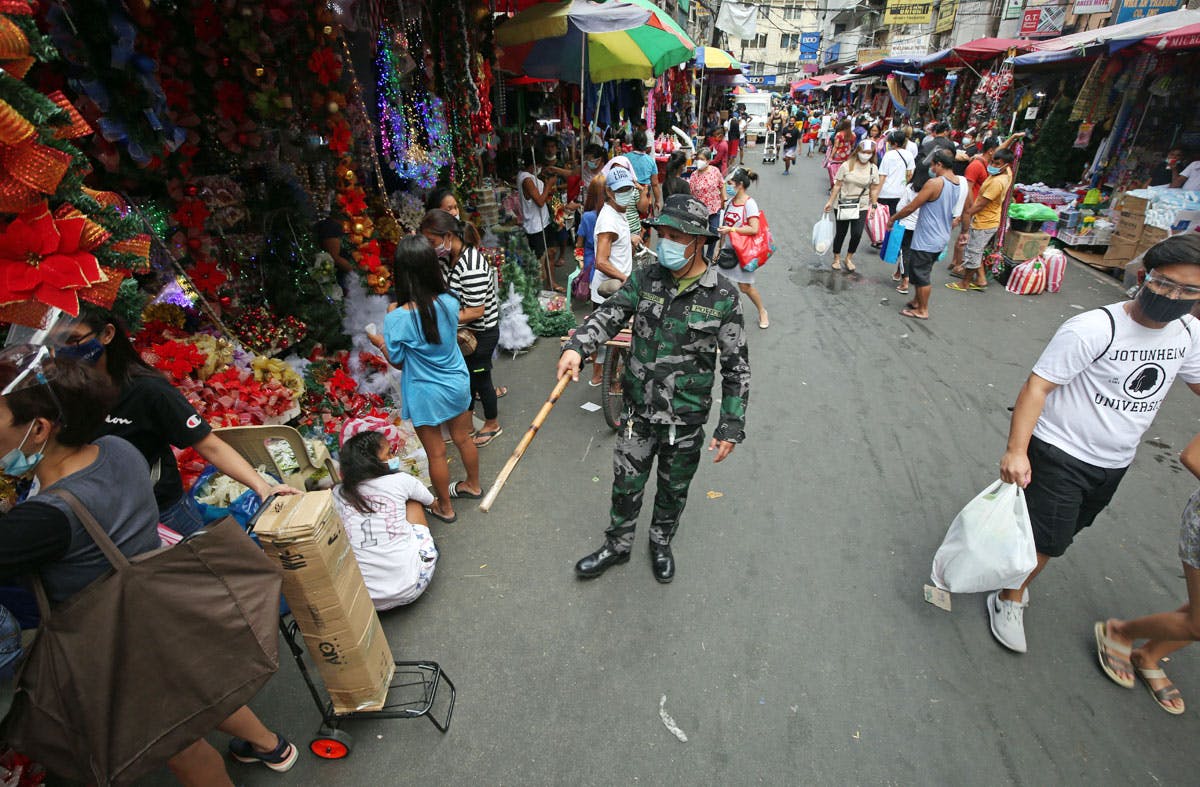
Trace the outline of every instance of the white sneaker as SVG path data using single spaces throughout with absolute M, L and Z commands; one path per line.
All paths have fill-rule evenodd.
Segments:
M 998 642 L 1014 652 L 1023 653 L 1027 652 L 1026 640 L 1023 624 L 1024 605 L 1020 602 L 1007 601 L 999 598 L 999 590 L 988 595 L 987 600 L 989 618 L 991 631 Z

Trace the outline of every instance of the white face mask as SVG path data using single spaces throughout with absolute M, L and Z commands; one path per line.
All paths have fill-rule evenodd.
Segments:
M 866 152 L 859 152 L 857 155 L 859 160 L 863 162 L 868 162 L 871 158 L 873 154 Z
M 705 169 L 708 165 L 708 162 L 703 160 L 698 160 L 696 163 L 696 167 L 698 171 Z

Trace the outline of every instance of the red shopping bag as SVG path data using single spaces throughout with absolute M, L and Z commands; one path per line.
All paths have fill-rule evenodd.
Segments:
M 1010 292 L 1021 295 L 1036 295 L 1045 291 L 1047 279 L 1045 266 L 1040 256 L 1017 265 L 1013 270 L 1006 285 L 1006 289 Z
M 728 235 L 742 271 L 752 272 L 763 266 L 775 250 L 775 246 L 765 213 L 759 213 L 759 231 L 753 236 L 740 234 L 735 232 Z
M 1048 249 L 1041 255 L 1046 271 L 1047 279 L 1046 290 L 1051 293 L 1056 293 L 1060 291 L 1066 268 L 1066 258 L 1064 252 L 1059 249 Z
M 882 244 L 884 239 L 887 234 L 887 223 L 890 216 L 890 211 L 887 205 L 880 204 L 869 211 L 866 222 L 868 235 L 873 244 Z

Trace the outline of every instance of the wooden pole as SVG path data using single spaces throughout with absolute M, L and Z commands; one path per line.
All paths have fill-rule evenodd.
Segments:
M 531 425 L 498 475 L 493 484 L 481 502 L 479 507 L 481 511 L 488 512 L 512 472 L 563 392 L 572 380 L 571 375 L 567 374 L 560 379 L 541 408 Z

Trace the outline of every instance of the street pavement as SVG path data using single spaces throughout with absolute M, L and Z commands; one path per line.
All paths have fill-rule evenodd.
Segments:
M 1165 667 L 1192 707 L 1178 719 L 1160 711 L 1142 687 L 1123 691 L 1097 669 L 1091 630 L 1093 620 L 1173 609 L 1186 596 L 1176 549 L 1180 511 L 1196 483 L 1175 458 L 1200 426 L 1195 398 L 1182 384 L 1169 396 L 1113 503 L 1034 586 L 1026 620 L 1029 654 L 1007 653 L 989 635 L 983 595 L 954 597 L 951 613 L 923 601 L 931 559 L 956 511 L 997 477 L 1012 402 L 1043 345 L 1065 318 L 1124 297 L 1115 281 L 1072 262 L 1061 293 L 1019 298 L 994 285 L 984 293 L 953 293 L 939 264 L 928 322 L 902 318 L 890 271 L 863 240 L 857 277 L 833 272 L 812 250 L 809 234 L 827 195 L 819 159 L 801 160 L 788 178 L 751 148 L 745 162 L 761 174 L 751 191 L 770 218 L 779 251 L 758 276 L 772 319 L 768 331 L 746 319 L 753 375 L 746 442 L 722 465 L 701 464 L 674 547 L 679 573 L 670 586 L 653 582 L 645 543 L 649 492 L 633 560 L 590 582 L 575 579 L 573 562 L 600 545 L 608 511 L 613 435 L 598 414 L 580 408 L 600 398 L 584 381 L 569 387 L 489 514 L 460 503 L 458 523 L 432 527 L 441 555 L 433 585 L 417 604 L 381 617 L 397 658 L 438 660 L 459 687 L 458 701 L 448 735 L 422 720 L 349 722 L 356 748 L 343 762 L 321 762 L 306 751 L 289 775 L 231 763 L 234 781 L 244 784 L 616 785 L 867 784 L 1185 784 L 1195 780 L 1194 736 L 1200 733 L 1200 672 L 1196 649 L 1180 651 Z M 486 487 L 498 472 L 553 385 L 558 342 L 543 338 L 528 354 L 499 361 L 495 378 L 512 391 L 500 404 L 505 435 L 481 452 Z M 269 724 L 303 747 L 320 722 L 294 665 L 282 650 L 280 671 L 252 705 Z M 661 698 L 687 741 L 677 739 L 660 718 Z

